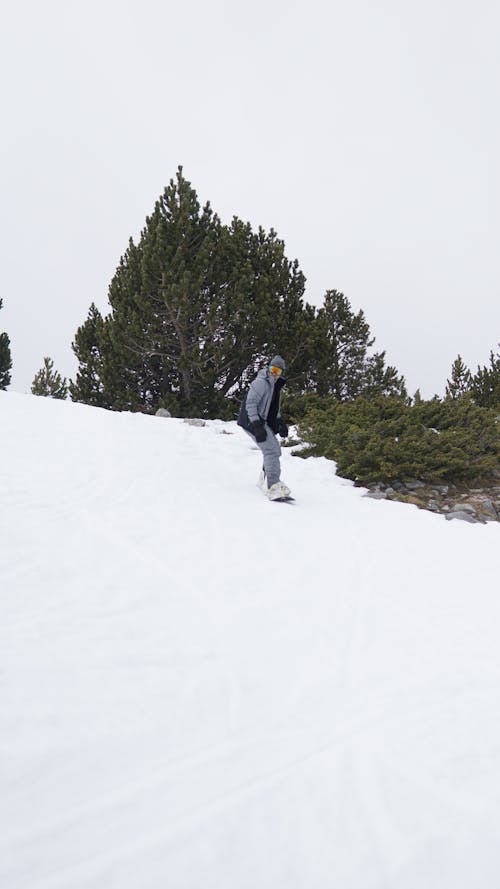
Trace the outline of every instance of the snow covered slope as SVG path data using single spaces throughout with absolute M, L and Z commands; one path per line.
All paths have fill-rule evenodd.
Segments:
M 214 422 L 197 429 L 180 421 L 113 413 L 49 399 L 0 392 L 0 808 L 0 885 L 6 889 L 472 889 L 498 889 L 500 882 L 499 812 L 500 808 L 500 598 L 498 576 L 500 525 L 464 525 L 403 505 L 372 500 L 336 475 L 327 460 L 301 460 L 284 453 L 283 476 L 298 500 L 294 505 L 270 504 L 255 485 L 261 461 L 249 438 L 233 424 Z

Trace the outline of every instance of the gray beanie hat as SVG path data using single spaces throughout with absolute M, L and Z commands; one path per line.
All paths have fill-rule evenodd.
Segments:
M 280 367 L 284 372 L 286 365 L 284 359 L 279 355 L 277 355 L 273 357 L 273 358 L 270 362 L 270 366 Z

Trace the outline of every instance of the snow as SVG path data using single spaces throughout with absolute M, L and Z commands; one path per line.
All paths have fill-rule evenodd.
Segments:
M 499 525 L 452 522 L 410 506 L 373 500 L 334 473 L 334 464 L 322 459 L 300 460 L 284 452 L 282 476 L 297 499 L 293 505 L 269 503 L 256 486 L 261 456 L 234 423 L 211 422 L 199 429 L 177 420 L 113 413 L 76 404 L 0 392 L 0 760 L 0 886 L 13 889 L 349 889 L 499 889 L 498 815 L 500 800 L 500 598 L 498 592 Z

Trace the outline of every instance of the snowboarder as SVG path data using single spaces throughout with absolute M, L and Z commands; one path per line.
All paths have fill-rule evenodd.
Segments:
M 267 367 L 259 372 L 251 384 L 241 407 L 237 422 L 256 442 L 263 455 L 263 467 L 259 479 L 259 484 L 271 500 L 290 498 L 290 490 L 280 479 L 280 462 L 281 448 L 275 434 L 285 437 L 288 435 L 288 428 L 280 413 L 280 392 L 286 382 L 283 376 L 285 361 L 280 355 L 276 355 Z

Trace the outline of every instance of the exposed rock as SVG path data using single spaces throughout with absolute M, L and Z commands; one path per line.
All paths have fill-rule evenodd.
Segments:
M 490 498 L 485 498 L 479 502 L 477 509 L 479 515 L 487 520 L 499 520 L 499 512 L 496 508 Z
M 419 480 L 412 480 L 407 482 L 406 481 L 405 487 L 406 485 L 407 490 L 413 491 L 419 489 L 420 489 L 425 487 L 425 483 Z
M 463 511 L 471 514 L 475 514 L 476 510 L 474 506 L 469 503 L 466 502 L 457 504 L 451 507 L 451 512 L 458 512 Z
M 496 476 L 490 475 L 487 479 L 474 480 L 474 486 L 470 487 L 464 482 L 441 484 L 428 484 L 421 480 L 412 479 L 408 482 L 393 481 L 389 484 L 379 482 L 368 485 L 369 490 L 366 496 L 376 499 L 382 499 L 411 504 L 438 514 L 442 514 L 448 519 L 456 518 L 464 521 L 484 523 L 494 521 L 500 521 L 500 487 Z
M 160 408 L 156 411 L 155 416 L 162 417 L 171 418 L 172 416 L 170 412 L 164 408 Z
M 451 520 L 455 519 L 470 522 L 468 523 L 473 523 L 477 521 L 476 516 L 469 512 L 457 510 L 453 510 L 444 516 L 447 520 Z
M 206 422 L 202 419 L 196 418 L 185 418 L 183 422 L 196 427 L 202 427 L 206 426 Z
M 420 508 L 426 508 L 426 504 L 425 500 L 421 497 L 411 492 L 407 493 L 401 494 L 396 498 L 391 498 L 392 500 L 396 499 L 400 502 L 409 504 L 414 505 Z

